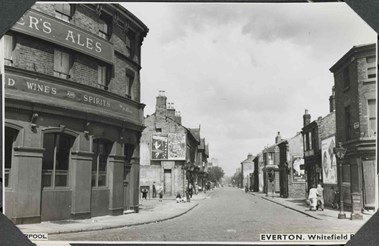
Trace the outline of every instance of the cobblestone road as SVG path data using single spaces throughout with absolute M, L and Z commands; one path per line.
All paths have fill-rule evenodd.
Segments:
M 216 189 L 208 199 L 202 201 L 199 206 L 182 216 L 168 221 L 152 224 L 110 230 L 56 235 L 50 235 L 48 240 L 55 240 L 74 241 L 78 240 L 93 241 L 181 241 L 219 241 L 223 242 L 228 241 L 248 242 L 259 241 L 259 235 L 262 233 L 354 233 L 359 229 L 360 224 L 353 221 L 345 220 L 318 220 L 268 201 L 265 200 L 260 197 L 245 193 L 239 189 L 227 187 L 227 188 Z M 180 204 L 173 203 L 173 206 L 180 206 Z

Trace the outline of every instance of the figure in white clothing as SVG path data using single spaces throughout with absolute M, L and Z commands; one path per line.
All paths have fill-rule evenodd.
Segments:
M 312 187 L 309 191 L 309 195 L 308 198 L 310 202 L 310 210 L 312 211 L 316 211 L 317 203 L 318 192 L 315 186 L 313 184 Z

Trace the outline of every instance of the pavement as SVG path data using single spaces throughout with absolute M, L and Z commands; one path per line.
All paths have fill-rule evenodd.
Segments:
M 261 198 L 272 202 L 278 204 L 287 208 L 298 212 L 315 219 L 322 220 L 331 220 L 338 219 L 339 210 L 334 209 L 330 207 L 326 206 L 323 211 L 319 210 L 315 211 L 311 211 L 308 206 L 305 198 L 281 198 L 278 194 L 266 196 L 267 195 L 263 193 L 253 192 L 248 192 L 253 195 L 261 197 Z M 374 212 L 368 212 L 363 214 L 362 224 L 366 222 L 370 219 Z M 345 211 L 346 218 L 350 220 L 350 216 L 351 212 Z
M 169 197 L 165 198 L 160 202 L 158 198 L 143 200 L 145 199 L 140 199 L 140 204 L 139 213 L 136 213 L 128 211 L 123 215 L 113 216 L 109 215 L 80 220 L 47 221 L 35 224 L 28 224 L 16 225 L 23 233 L 46 233 L 49 235 L 54 234 L 69 233 L 112 229 L 160 222 L 178 217 L 188 212 L 198 206 L 201 201 L 210 197 L 213 191 L 208 191 L 210 192 L 194 194 L 190 201 L 191 202 L 177 203 L 175 197 Z

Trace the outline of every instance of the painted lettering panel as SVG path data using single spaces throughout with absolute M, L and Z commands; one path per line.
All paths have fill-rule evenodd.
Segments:
M 96 58 L 111 64 L 113 64 L 114 58 L 114 49 L 113 44 L 102 38 L 74 26 L 70 24 L 34 10 L 29 10 L 19 19 L 11 29 L 12 30 L 32 36 L 67 47 Z
M 53 103 L 60 103 L 66 107 L 71 105 L 74 108 L 80 108 L 82 111 L 84 106 L 88 105 L 96 108 L 100 111 L 108 111 L 108 113 L 116 113 L 124 117 L 137 121 L 139 118 L 139 111 L 138 106 L 103 96 L 100 94 L 88 92 L 83 90 L 60 84 L 35 78 L 7 73 L 5 73 L 5 91 L 14 90 L 24 93 L 47 96 Z

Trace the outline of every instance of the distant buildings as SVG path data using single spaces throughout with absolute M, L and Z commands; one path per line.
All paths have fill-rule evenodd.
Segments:
M 178 193 L 185 194 L 185 191 L 189 184 L 203 186 L 205 182 L 204 181 L 207 175 L 207 159 L 209 155 L 209 148 L 205 143 L 205 139 L 200 137 L 200 128 L 192 129 L 187 128 L 182 125 L 180 113 L 174 109 L 173 104 L 167 102 L 167 98 L 162 90 L 156 99 L 156 109 L 154 114 L 146 117 L 144 123 L 146 127 L 142 132 L 140 146 L 141 159 L 140 176 L 140 188 L 148 190 L 151 198 L 154 181 L 156 187 L 162 187 L 165 196 L 172 196 Z
M 338 178 L 341 174 L 342 180 L 342 188 L 341 195 L 346 209 L 352 211 L 351 219 L 360 219 L 362 209 L 375 209 L 375 188 L 376 144 L 377 117 L 376 98 L 376 53 L 375 44 L 355 46 L 329 69 L 334 75 L 334 83 L 332 94 L 329 98 L 329 114 L 312 121 L 308 109 L 303 116 L 303 126 L 302 131 L 291 138 L 282 140 L 279 133 L 275 140 L 275 144 L 265 148 L 254 159 L 253 190 L 263 192 L 267 194 L 276 193 L 283 197 L 306 197 L 310 187 L 321 183 L 324 188 L 325 205 L 331 205 L 336 198 L 335 193 L 339 191 Z M 342 174 L 338 170 L 338 164 L 335 156 L 334 149 L 340 141 L 347 150 L 346 154 L 342 161 Z M 260 168 L 263 164 L 263 176 Z M 263 163 L 259 161 L 263 156 Z
M 254 178 L 253 174 L 254 172 L 254 163 L 253 161 L 254 157 L 252 154 L 248 154 L 247 159 L 241 162 L 242 181 L 243 188 L 244 187 L 245 187 L 249 190 L 253 190 L 253 186 Z

